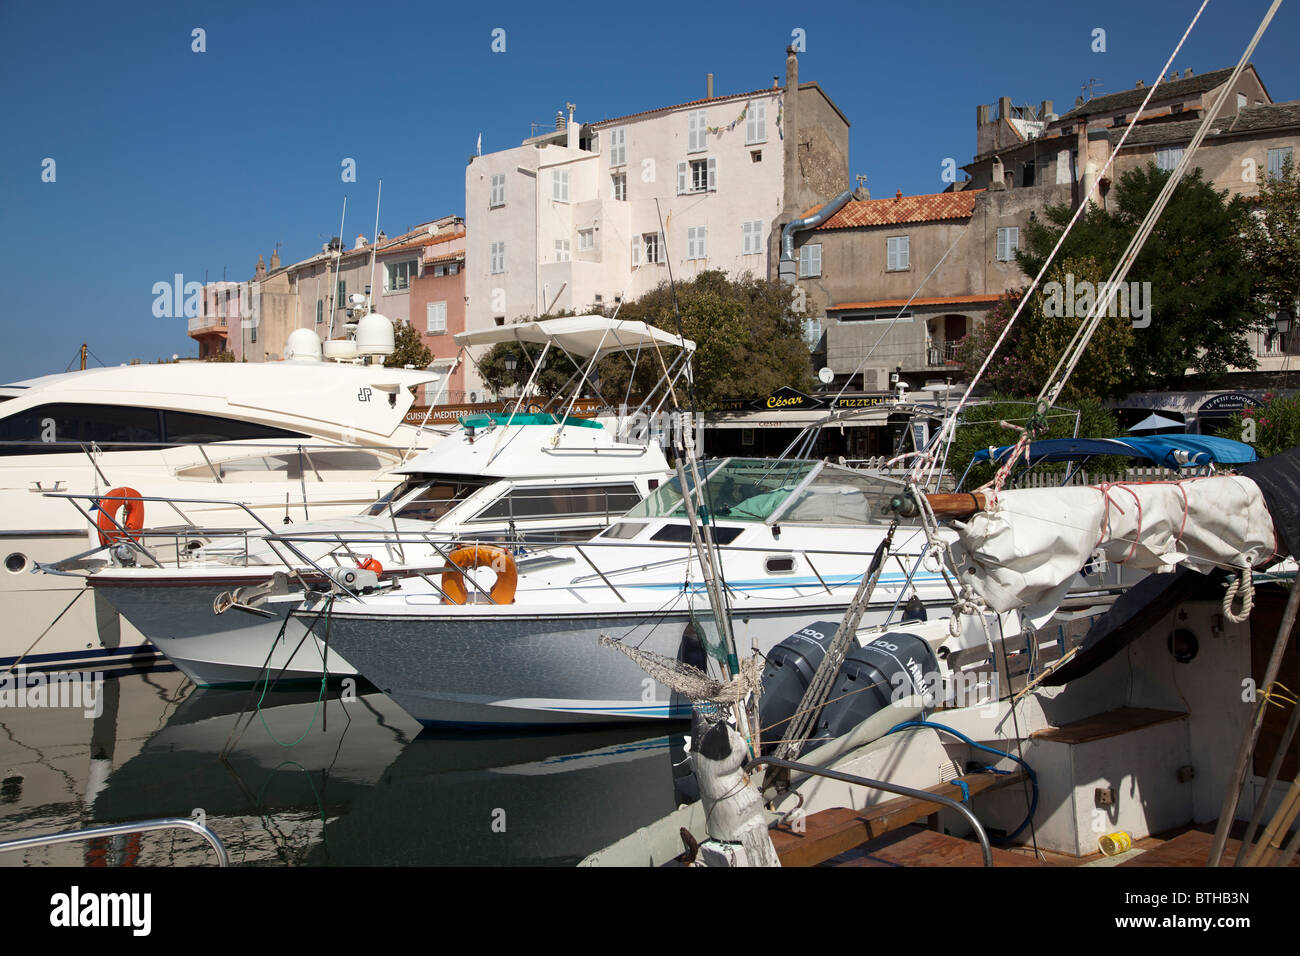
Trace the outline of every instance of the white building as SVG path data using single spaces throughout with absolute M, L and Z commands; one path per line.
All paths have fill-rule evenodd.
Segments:
M 467 327 L 473 329 L 562 310 L 595 311 L 641 296 L 670 277 L 686 281 L 705 269 L 721 269 L 731 274 L 775 275 L 780 228 L 806 208 L 847 188 L 848 122 L 816 83 L 798 83 L 796 57 L 788 50 L 786 86 L 713 97 L 711 74 L 705 99 L 581 125 L 560 113 L 554 131 L 525 140 L 521 146 L 472 158 L 466 172 L 467 276 Z

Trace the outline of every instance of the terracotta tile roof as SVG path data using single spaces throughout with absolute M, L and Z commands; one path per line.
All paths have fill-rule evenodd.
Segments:
M 918 298 L 912 300 L 911 305 L 916 306 L 985 303 L 997 302 L 1002 296 L 995 294 L 990 295 L 970 295 Z M 902 307 L 908 303 L 907 298 L 900 298 L 863 302 L 851 302 L 828 306 L 827 311 L 881 309 Z
M 379 247 L 378 251 L 379 255 L 418 249 L 447 242 L 464 237 L 467 233 L 463 230 L 455 233 L 437 236 L 430 236 L 426 234 L 416 239 L 407 239 L 403 237 Z
M 973 213 L 977 195 L 984 190 L 964 190 L 960 192 L 896 197 L 849 202 L 815 231 L 819 231 L 969 218 Z M 811 215 L 823 206 L 819 205 L 805 212 L 804 216 Z

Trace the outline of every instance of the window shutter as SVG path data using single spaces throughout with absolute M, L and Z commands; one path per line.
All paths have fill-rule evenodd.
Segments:
M 716 157 L 710 157 L 707 161 L 707 187 L 708 191 L 717 191 Z
M 631 263 L 633 268 L 639 267 L 641 263 L 641 250 L 643 239 L 641 236 L 635 236 L 631 244 Z
M 677 193 L 680 195 L 689 192 L 689 163 L 685 161 L 679 161 L 677 165 Z
M 698 257 L 702 259 L 707 258 L 707 227 L 701 225 L 697 230 Z
M 694 111 L 688 114 L 688 152 L 693 152 L 698 150 L 698 113 Z
M 748 254 L 751 252 L 752 230 L 752 222 L 746 220 L 742 225 L 742 254 Z

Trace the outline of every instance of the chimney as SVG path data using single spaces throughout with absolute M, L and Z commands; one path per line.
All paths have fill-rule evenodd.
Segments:
M 1054 104 L 1053 100 L 1043 100 L 1040 105 L 1039 120 L 1045 120 L 1047 116 L 1053 112 Z
M 574 113 L 576 109 L 576 104 L 570 102 L 565 104 L 568 111 L 567 129 L 568 133 L 567 138 L 567 146 L 571 149 L 576 149 L 579 145 L 579 139 L 580 125 L 574 122 Z
M 1144 80 L 1140 79 L 1136 83 L 1135 88 L 1140 89 L 1144 88 L 1145 84 L 1144 85 Z
M 710 99 L 714 97 L 713 86 L 714 75 L 708 72 L 706 82 L 706 98 Z
M 278 253 L 278 245 L 277 248 L 273 251 L 270 262 L 270 268 L 272 272 L 279 269 L 281 265 L 280 259 Z
M 799 168 L 797 158 L 798 128 L 798 63 L 796 51 L 792 45 L 787 47 L 784 99 L 782 110 L 784 124 L 783 165 L 784 191 L 787 206 L 792 208 L 802 202 L 800 191 L 795 188 Z
M 1084 99 L 1082 95 L 1075 98 L 1075 108 L 1082 107 L 1085 103 Z
M 779 75 L 774 75 L 773 80 L 772 89 L 779 89 Z
M 998 98 L 999 118 L 1005 121 L 1012 118 L 1011 98 L 1003 96 Z
M 564 115 L 562 111 L 557 110 L 555 121 L 555 131 L 563 131 L 566 127 Z
M 259 254 L 255 270 L 255 280 L 260 280 L 265 278 L 267 272 L 263 257 L 261 254 Z
M 977 106 L 977 128 L 987 125 L 989 121 L 989 104 L 981 104 Z
M 366 240 L 364 234 L 358 234 L 356 238 L 354 249 L 363 249 L 366 245 Z
M 902 195 L 901 189 L 897 189 L 895 199 L 896 202 L 901 201 Z
M 1190 78 L 1193 74 L 1192 68 L 1188 68 L 1184 70 L 1183 75 L 1184 78 Z

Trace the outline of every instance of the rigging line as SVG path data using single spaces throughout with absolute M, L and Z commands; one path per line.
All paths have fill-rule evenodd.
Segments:
M 1274 0 L 1223 88 L 1213 107 L 1207 112 L 1174 170 L 1165 183 L 1158 197 L 1111 273 L 1103 296 L 1093 303 L 1093 308 L 1081 323 L 1066 351 L 1062 356 L 1040 395 L 1040 401 L 1049 395 L 1054 402 L 1073 372 L 1084 350 L 1118 292 L 1118 283 L 1123 282 L 1160 216 L 1191 164 L 1192 157 L 1217 117 L 1228 95 L 1280 5 L 1281 0 Z M 1059 373 L 1061 378 L 1052 381 Z M 1077 340 L 1077 348 L 1071 350 Z
M 1009 334 L 1012 327 L 1058 253 L 1067 237 L 1090 204 L 1086 196 L 1081 198 L 1080 203 L 1037 274 L 1023 295 L 1015 310 L 987 355 L 950 417 L 944 421 L 941 431 L 951 428 L 950 422 L 954 422 L 999 349 Z M 1160 74 L 1150 88 L 1138 109 L 1098 175 L 1098 181 L 1105 176 L 1138 120 L 1146 109 L 1151 98 L 1169 71 L 1172 64 L 1209 1 L 1203 1 L 1167 61 Z M 921 467 L 919 462 L 914 473 L 919 476 Z
M 1027 777 L 1022 777 L 1022 787 L 1026 801 L 1031 835 L 1035 856 L 1039 856 L 1039 850 L 1036 840 L 1036 828 L 1032 818 L 1033 805 L 1031 801 L 1030 785 Z M 1006 646 L 1006 639 L 1001 615 L 996 613 L 1004 671 L 1007 675 L 1007 694 L 1012 693 L 1009 661 Z M 1018 725 L 1017 704 L 1019 697 L 1011 697 L 1010 708 L 1016 740 L 1017 753 L 1024 764 L 1023 739 Z M 1027 637 L 1027 642 L 1030 646 L 1030 653 L 1033 654 L 1036 647 L 1036 636 L 1031 632 Z

